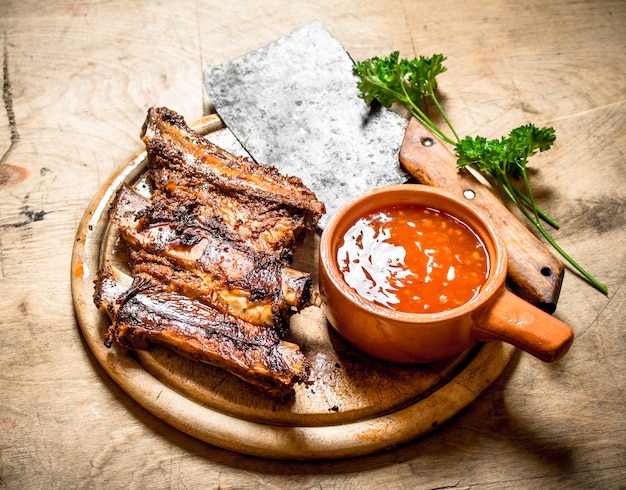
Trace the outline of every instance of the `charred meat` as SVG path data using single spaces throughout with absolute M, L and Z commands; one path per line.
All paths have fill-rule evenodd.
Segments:
M 303 232 L 314 227 L 325 210 L 324 206 L 299 178 L 283 176 L 275 167 L 260 165 L 247 158 L 237 157 L 214 145 L 186 126 L 183 117 L 165 108 L 151 108 L 140 134 L 146 146 L 150 171 L 156 189 L 171 194 L 183 192 L 195 195 L 206 207 L 205 219 L 209 222 L 220 223 L 225 232 L 249 241 L 255 250 L 270 250 L 289 257 L 293 247 L 302 236 Z
M 115 340 L 124 351 L 131 349 L 145 349 L 152 344 L 165 346 L 190 359 L 220 367 L 275 396 L 285 396 L 294 384 L 307 379 L 309 371 L 309 364 L 297 345 L 282 340 L 274 330 L 260 327 L 219 312 L 213 308 L 167 289 L 142 274 L 135 275 L 134 279 L 124 278 L 122 273 L 108 265 L 100 269 L 95 296 L 96 305 L 107 310 L 113 319 L 105 340 L 109 346 Z
M 282 176 L 274 167 L 260 165 L 248 159 L 234 156 L 211 143 L 186 125 L 182 117 L 167 108 L 151 108 L 140 133 L 147 149 L 148 179 L 153 187 L 148 198 L 128 186 L 122 187 L 111 209 L 110 217 L 129 249 L 129 266 L 132 276 L 127 276 L 109 264 L 104 264 L 97 278 L 94 299 L 97 306 L 107 310 L 112 322 L 105 339 L 105 345 L 118 344 L 123 350 L 145 349 L 152 344 L 164 345 L 186 357 L 220 367 L 275 396 L 282 396 L 290 392 L 294 384 L 307 380 L 309 366 L 299 347 L 283 339 L 292 312 L 309 304 L 311 293 L 311 275 L 290 268 L 294 249 L 307 231 L 314 228 L 324 211 L 324 206 L 299 178 Z
M 136 250 L 141 250 L 147 253 L 131 255 L 133 267 L 137 267 L 148 262 L 169 265 L 173 272 L 182 269 L 187 277 L 195 276 L 193 281 L 188 281 L 182 285 L 189 290 L 194 283 L 205 298 L 212 298 L 211 304 L 223 313 L 229 313 L 251 322 L 284 329 L 286 325 L 290 308 L 300 309 L 309 302 L 311 281 L 309 275 L 289 268 L 273 255 L 238 247 L 224 237 L 203 226 L 195 217 L 193 208 L 183 203 L 176 209 L 168 209 L 163 206 L 163 196 L 149 200 L 125 185 L 120 191 L 110 214 L 111 221 L 117 225 L 124 240 Z M 167 280 L 173 285 L 177 284 L 176 274 L 170 273 Z

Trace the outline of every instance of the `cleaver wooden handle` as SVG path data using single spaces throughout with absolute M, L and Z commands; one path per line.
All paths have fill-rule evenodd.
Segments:
M 511 286 L 523 299 L 549 313 L 555 311 L 563 280 L 564 266 L 542 242 L 508 210 L 498 198 L 486 187 L 479 182 L 468 172 L 458 170 L 456 166 L 456 157 L 443 143 L 415 119 L 411 119 L 401 146 L 399 156 L 401 164 L 410 175 L 421 183 L 444 189 L 461 199 L 470 200 L 471 204 L 488 216 L 501 232 L 506 244 L 509 257 L 508 280 Z

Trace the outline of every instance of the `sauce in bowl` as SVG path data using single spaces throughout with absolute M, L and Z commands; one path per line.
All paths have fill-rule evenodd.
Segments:
M 344 281 L 358 294 L 365 299 L 394 310 L 410 313 L 434 313 L 455 308 L 466 303 L 479 293 L 489 274 L 489 262 L 485 246 L 477 234 L 466 224 L 453 216 L 433 208 L 420 205 L 402 204 L 378 209 L 361 217 L 346 230 L 337 252 L 337 262 Z

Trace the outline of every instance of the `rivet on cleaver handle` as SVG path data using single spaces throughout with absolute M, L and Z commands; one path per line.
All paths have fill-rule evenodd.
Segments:
M 452 152 L 415 119 L 410 120 L 399 154 L 400 161 L 405 170 L 421 183 L 444 189 L 461 198 L 473 197 L 470 203 L 489 217 L 501 232 L 506 243 L 509 257 L 508 278 L 512 286 L 520 296 L 530 303 L 550 313 L 555 311 L 562 284 L 564 272 L 564 266 L 545 245 L 505 207 L 499 199 L 487 188 L 481 184 L 468 172 L 458 172 L 456 165 L 456 159 Z

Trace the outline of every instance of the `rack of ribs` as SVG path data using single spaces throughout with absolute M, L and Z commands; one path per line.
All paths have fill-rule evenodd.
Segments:
M 108 313 L 112 322 L 104 340 L 107 346 L 117 343 L 123 350 L 146 349 L 151 344 L 164 345 L 184 356 L 220 367 L 275 396 L 283 396 L 291 392 L 294 384 L 307 381 L 310 366 L 298 346 L 284 340 L 291 314 L 311 303 L 311 275 L 290 268 L 294 249 L 325 211 L 324 206 L 299 178 L 282 176 L 274 167 L 257 164 L 249 159 L 235 156 L 214 145 L 186 125 L 181 116 L 166 108 L 150 108 L 140 135 L 147 149 L 148 180 L 152 187 L 151 197 L 146 197 L 127 185 L 122 186 L 111 208 L 110 219 L 129 248 L 129 277 L 109 264 L 103 264 L 96 281 L 94 302 Z

